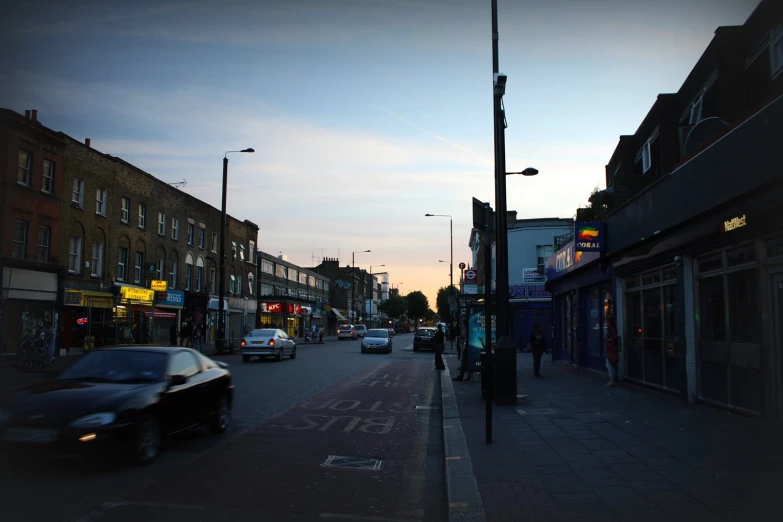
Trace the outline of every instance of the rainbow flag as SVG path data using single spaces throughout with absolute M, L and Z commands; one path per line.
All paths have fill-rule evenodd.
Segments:
M 598 229 L 591 227 L 584 227 L 579 230 L 578 237 L 579 240 L 587 240 L 589 241 L 594 239 L 600 235 Z

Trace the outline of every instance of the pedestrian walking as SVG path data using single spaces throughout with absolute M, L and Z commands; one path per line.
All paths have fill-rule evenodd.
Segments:
M 444 360 L 443 362 L 442 354 L 445 349 L 445 334 L 443 331 L 442 325 L 438 324 L 437 330 L 434 336 L 435 348 L 435 370 L 445 370 Z
M 613 316 L 609 316 L 607 319 L 608 323 L 605 344 L 606 366 L 609 376 L 609 381 L 606 386 L 612 386 L 616 383 L 619 359 L 618 344 L 618 334 Z
M 196 324 L 194 328 L 193 339 L 194 348 L 203 354 L 202 332 L 202 328 L 200 324 Z
M 541 377 L 540 371 L 542 355 L 548 352 L 547 347 L 547 343 L 541 328 L 540 324 L 534 324 L 534 331 L 531 335 L 528 343 L 529 349 L 532 352 L 534 361 L 534 377 Z

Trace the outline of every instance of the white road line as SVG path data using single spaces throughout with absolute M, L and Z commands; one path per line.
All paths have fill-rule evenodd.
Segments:
M 346 514 L 322 513 L 318 517 L 323 519 L 342 520 L 367 521 L 378 522 L 414 522 L 422 520 L 421 519 L 405 518 L 406 519 L 393 518 L 395 519 L 390 518 L 371 516 L 366 516 Z

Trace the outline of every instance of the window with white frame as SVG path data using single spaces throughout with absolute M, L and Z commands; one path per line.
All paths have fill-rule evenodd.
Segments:
M 29 186 L 31 185 L 31 171 L 32 157 L 31 153 L 20 149 L 18 156 L 17 183 L 22 185 Z
M 236 259 L 237 255 L 237 243 L 234 241 L 232 241 L 232 259 Z
M 130 199 L 124 196 L 121 200 L 121 223 L 129 223 Z
M 187 229 L 187 244 L 189 245 L 193 245 L 194 243 L 194 224 L 190 223 L 189 222 Z
M 199 232 L 199 246 L 200 250 L 205 248 L 205 244 L 206 232 L 204 228 L 200 227 Z
M 165 213 L 159 211 L 158 216 L 158 235 L 165 236 L 166 232 L 166 217 Z
M 26 221 L 18 220 L 13 220 L 13 234 L 12 257 L 16 259 L 25 259 L 26 257 L 27 240 L 28 230 L 28 224 Z
M 84 204 L 84 180 L 76 178 L 74 178 L 72 185 L 72 202 L 79 207 L 77 208 L 83 208 Z
M 783 69 L 783 25 L 781 25 L 772 31 L 770 43 L 771 73 L 773 77 Z
M 214 268 L 210 268 L 209 285 L 208 292 L 210 293 L 214 293 L 216 288 L 216 269 Z
M 116 275 L 118 281 L 125 281 L 127 274 L 128 249 L 121 246 L 118 250 L 117 277 Z
M 239 245 L 240 249 L 239 252 L 241 262 L 245 260 L 245 246 L 242 244 Z
M 196 291 L 201 292 L 203 288 L 204 276 L 204 262 L 203 258 L 199 257 L 197 261 L 196 270 Z
M 81 274 L 81 261 L 82 239 L 81 237 L 71 237 L 69 245 L 69 272 L 76 274 Z
M 237 294 L 238 296 L 242 296 L 243 292 L 243 278 L 241 275 L 237 275 L 237 282 L 236 286 Z
M 231 275 L 230 277 L 229 292 L 230 294 L 234 294 L 236 289 L 236 279 L 235 275 Z
M 178 222 L 178 218 L 174 217 L 171 220 L 171 238 L 174 240 L 178 240 L 178 229 L 179 231 Z
M 107 189 L 103 188 L 96 188 L 96 214 L 103 216 L 106 216 L 107 208 Z
M 156 279 L 159 280 L 163 280 L 164 278 L 165 270 L 164 265 L 165 267 L 165 262 L 163 257 L 158 257 L 156 264 Z
M 553 245 L 537 245 L 536 249 L 537 259 L 537 271 L 542 274 L 545 272 L 546 263 L 548 258 L 553 255 Z
M 102 277 L 103 255 L 103 250 L 104 246 L 103 242 L 94 241 L 92 245 L 92 253 L 91 272 L 91 276 L 96 277 Z
M 49 255 L 51 240 L 51 227 L 41 225 L 39 226 L 37 246 L 37 261 L 42 262 L 49 262 Z
M 177 261 L 172 261 L 170 270 L 169 274 L 169 278 L 168 285 L 170 289 L 176 289 L 177 279 L 178 272 L 177 274 L 178 265 Z
M 185 286 L 185 289 L 189 291 L 192 290 L 193 268 L 193 258 L 191 254 L 188 254 L 186 258 Z
M 211 251 L 216 254 L 218 247 L 218 238 L 217 233 L 212 233 L 211 247 Z
M 255 294 L 254 283 L 254 276 L 252 272 L 249 272 L 247 276 L 248 286 L 248 292 L 251 296 Z
M 55 166 L 53 162 L 48 160 L 43 160 L 42 182 L 42 186 L 41 191 L 45 193 L 52 194 L 54 193 L 54 184 Z
M 270 261 L 262 258 L 261 263 L 261 272 L 266 274 L 273 275 L 275 274 L 274 269 L 274 264 Z
M 146 228 L 146 205 L 142 203 L 139 203 L 138 208 L 138 227 L 144 229 Z
M 134 283 L 140 283 L 142 279 L 143 271 L 144 252 L 136 252 L 135 256 L 134 277 Z
M 252 240 L 250 240 L 248 246 L 248 262 L 250 263 L 254 263 L 255 261 L 255 242 Z
M 646 173 L 651 167 L 651 140 L 649 140 L 643 145 L 642 150 L 641 158 L 642 160 L 642 173 Z

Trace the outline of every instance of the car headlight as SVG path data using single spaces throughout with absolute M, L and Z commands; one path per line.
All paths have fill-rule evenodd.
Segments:
M 103 412 L 88 415 L 80 418 L 70 423 L 70 427 L 86 428 L 90 428 L 108 425 L 113 423 L 116 419 L 116 414 L 109 412 Z

